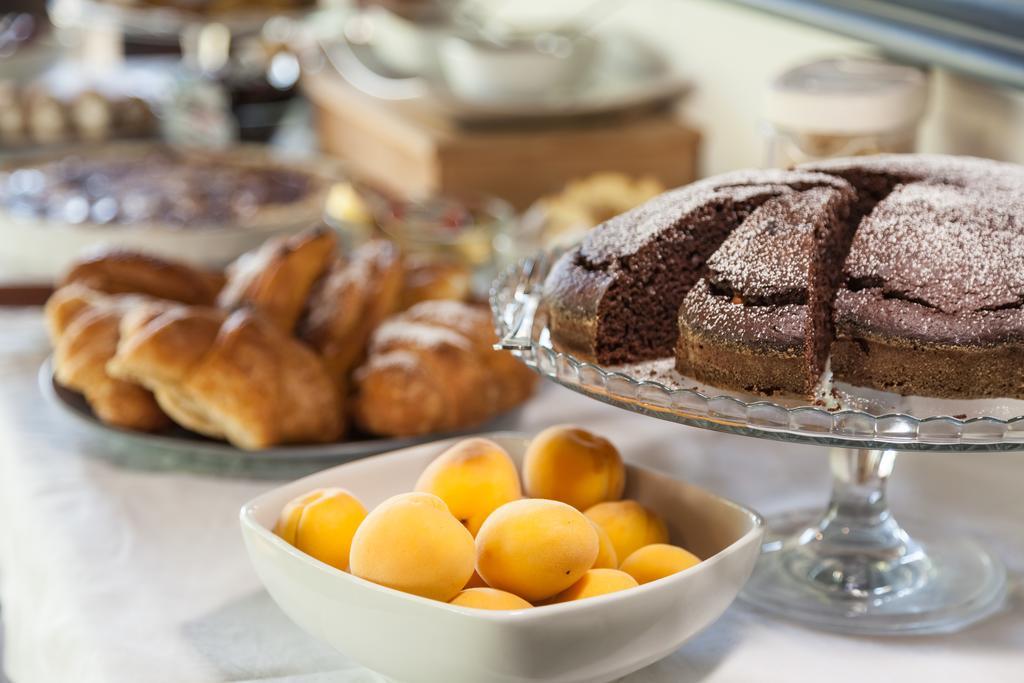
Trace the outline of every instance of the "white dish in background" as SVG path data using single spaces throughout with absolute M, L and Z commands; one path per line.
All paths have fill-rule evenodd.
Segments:
M 543 50 L 536 37 L 525 36 L 512 38 L 502 44 L 452 35 L 441 42 L 437 52 L 440 71 L 447 86 L 456 97 L 466 101 L 489 103 L 507 101 L 511 103 L 523 98 L 535 101 L 559 92 L 574 91 L 578 84 L 586 83 L 590 78 L 599 46 L 594 39 L 584 36 L 571 41 L 566 37 L 551 35 L 551 39 L 564 41 L 563 51 Z
M 228 150 L 210 152 L 214 158 L 242 164 L 255 163 L 293 169 L 313 177 L 310 193 L 291 204 L 268 204 L 244 224 L 177 225 L 148 222 L 121 224 L 102 224 L 93 222 L 69 223 L 47 217 L 23 219 L 0 207 L 0 281 L 45 284 L 57 280 L 84 251 L 102 246 L 136 250 L 202 267 L 220 268 L 241 254 L 257 247 L 271 237 L 308 228 L 322 219 L 327 193 L 332 182 L 342 178 L 339 162 L 319 158 L 299 162 L 278 158 L 267 148 L 257 145 L 241 145 Z M 97 147 L 85 145 L 17 154 L 2 160 L 0 172 L 82 153 L 127 158 L 143 154 L 146 150 L 165 146 L 160 143 L 138 142 L 116 142 Z M 207 154 L 203 149 L 186 152 L 198 158 Z
M 343 17 L 328 15 L 323 28 L 311 27 L 319 37 L 320 49 L 333 70 L 352 86 L 378 99 L 419 102 L 459 121 L 474 123 L 503 120 L 585 116 L 610 113 L 669 102 L 683 95 L 691 84 L 662 53 L 643 40 L 624 31 L 597 30 L 588 38 L 594 49 L 587 74 L 567 86 L 533 90 L 513 97 L 493 93 L 493 89 L 461 88 L 451 85 L 439 65 L 444 40 L 437 38 L 429 41 L 435 58 L 423 61 L 420 71 L 414 75 L 394 73 L 379 50 L 389 42 L 386 36 L 374 35 L 372 40 L 364 44 L 352 44 L 336 38 L 344 24 Z M 478 97 L 466 97 L 470 90 L 477 92 Z
M 367 33 L 372 36 L 375 54 L 386 71 L 392 74 L 412 75 L 436 68 L 437 44 L 449 34 L 450 7 L 444 3 L 422 3 L 408 3 L 408 8 L 414 11 L 421 5 L 423 9 L 432 10 L 431 14 L 414 21 L 396 14 L 385 7 L 373 4 L 363 8 L 353 19 L 354 23 L 342 29 L 347 34 Z
M 461 608 L 392 590 L 341 572 L 297 550 L 271 532 L 282 507 L 293 498 L 314 488 L 335 486 L 347 488 L 369 508 L 398 493 L 410 491 L 424 467 L 455 440 L 409 448 L 326 470 L 270 491 L 243 505 L 240 515 L 243 538 L 257 573 L 276 603 L 302 628 L 370 669 L 404 682 L 524 683 L 531 680 L 552 683 L 597 683 L 613 680 L 659 660 L 715 621 L 734 599 L 749 576 L 759 553 L 765 525 L 760 515 L 696 487 L 641 467 L 629 466 L 625 495 L 643 502 L 666 520 L 672 538 L 706 559 L 693 568 L 637 588 L 581 601 L 507 612 Z M 502 445 L 520 464 L 529 440 L 523 435 L 500 433 L 484 435 Z
M 259 228 L 224 228 L 207 231 L 169 230 L 156 226 L 136 227 L 89 225 L 72 225 L 56 223 L 28 224 L 0 217 L 0 233 L 5 243 L 0 252 L 0 280 L 24 283 L 49 283 L 58 279 L 83 252 L 100 246 L 134 250 L 203 267 L 220 268 L 241 254 L 260 245 L 270 237 L 303 229 L 311 225 L 310 221 Z

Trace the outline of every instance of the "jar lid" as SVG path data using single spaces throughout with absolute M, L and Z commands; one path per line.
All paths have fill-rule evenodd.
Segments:
M 767 118 L 780 127 L 813 133 L 846 135 L 872 133 L 902 128 L 918 121 L 924 112 L 927 96 L 927 81 L 925 72 L 919 68 L 868 58 L 836 58 L 817 61 L 790 69 L 776 78 L 770 88 L 767 104 Z

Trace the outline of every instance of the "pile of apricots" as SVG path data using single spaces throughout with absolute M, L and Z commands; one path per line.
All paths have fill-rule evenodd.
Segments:
M 608 440 L 577 427 L 555 426 L 543 431 L 531 441 L 523 462 L 522 482 L 511 456 L 497 444 L 484 438 L 468 438 L 447 449 L 422 472 L 413 492 L 392 496 L 369 513 L 355 496 L 341 488 L 314 490 L 289 502 L 282 511 L 274 532 L 298 549 L 338 569 L 383 586 L 464 607 L 505 611 L 573 601 L 627 589 L 674 574 L 701 561 L 682 547 L 671 545 L 665 521 L 636 501 L 622 499 L 626 470 L 618 450 Z

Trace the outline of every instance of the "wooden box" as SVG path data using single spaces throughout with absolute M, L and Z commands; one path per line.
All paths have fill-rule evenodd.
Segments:
M 496 194 L 522 209 L 543 195 L 558 191 L 570 180 L 599 171 L 618 171 L 633 175 L 653 175 L 669 188 L 695 180 L 699 135 L 669 111 L 659 110 L 583 119 L 461 126 L 421 103 L 378 100 L 356 90 L 334 72 L 324 70 L 304 75 L 303 88 L 314 107 L 317 131 L 323 151 L 343 158 L 357 176 L 410 199 L 438 193 L 461 198 Z

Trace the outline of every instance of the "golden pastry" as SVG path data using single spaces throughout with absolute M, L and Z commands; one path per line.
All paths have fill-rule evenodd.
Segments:
M 495 351 L 493 347 L 497 340 L 490 313 L 485 307 L 465 304 L 461 302 L 441 300 L 435 300 L 420 303 L 405 313 L 406 320 L 441 326 L 454 330 L 471 341 L 495 388 L 496 395 L 494 402 L 498 413 L 524 402 L 532 393 L 537 381 L 537 375 L 527 368 L 510 353 Z
M 227 268 L 228 279 L 218 298 L 219 306 L 230 310 L 246 307 L 258 310 L 282 331 L 288 333 L 293 331 L 314 285 L 331 263 L 337 240 L 333 232 L 322 227 L 305 231 L 297 234 L 270 239 L 257 249 L 242 255 Z
M 51 345 L 56 346 L 59 340 L 74 319 L 87 308 L 108 305 L 115 299 L 79 283 L 74 283 L 60 287 L 47 299 L 44 310 L 44 316 Z
M 243 310 L 230 313 L 203 307 L 177 307 L 147 320 L 127 321 L 118 349 L 107 368 L 115 377 L 136 381 L 153 391 L 160 406 L 178 423 L 194 431 L 216 438 L 224 438 L 240 448 L 254 450 L 285 443 L 329 442 L 339 438 L 343 430 L 343 405 L 336 387 L 316 353 L 282 331 L 256 311 Z
M 119 249 L 97 251 L 75 263 L 62 280 L 62 284 L 81 283 L 94 290 L 111 294 L 134 293 L 188 304 L 211 305 L 216 301 L 217 294 L 224 284 L 223 275 L 143 253 Z
M 391 242 L 380 240 L 369 242 L 356 249 L 348 262 L 337 261 L 316 289 L 310 300 L 306 317 L 301 327 L 300 336 L 321 353 L 333 377 L 344 383 L 350 371 L 363 359 L 370 335 L 386 317 L 398 310 L 402 281 L 402 261 L 397 247 Z
M 114 426 L 143 431 L 153 431 L 168 427 L 169 421 L 148 391 L 134 383 L 111 377 L 106 370 L 106 364 L 115 354 L 119 338 L 119 326 L 126 309 L 141 302 L 138 297 L 108 296 L 78 284 L 72 284 L 57 290 L 48 301 L 45 310 L 48 328 L 54 347 L 55 377 L 58 383 L 83 394 L 98 419 Z
M 488 314 L 481 308 L 458 302 L 427 301 L 384 322 L 372 337 L 367 361 L 355 374 L 356 390 L 353 416 L 360 427 L 371 433 L 392 436 L 416 435 L 472 427 L 519 403 L 529 395 L 536 381 L 532 372 L 518 363 L 510 365 L 491 346 L 496 340 Z

